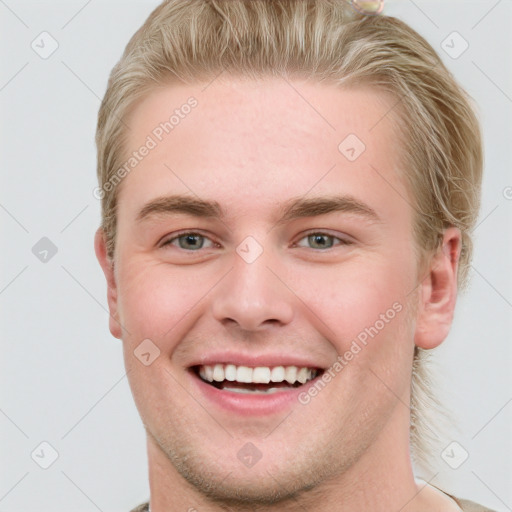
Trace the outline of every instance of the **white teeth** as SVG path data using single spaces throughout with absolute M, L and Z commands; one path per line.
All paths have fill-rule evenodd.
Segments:
M 237 369 L 236 377 L 236 381 L 242 383 L 251 383 L 252 381 L 253 373 L 253 369 L 245 366 L 238 366 Z
M 216 364 L 213 369 L 213 380 L 218 382 L 222 382 L 224 379 L 224 370 L 223 365 L 219 364 Z
M 252 368 L 245 366 L 238 366 L 231 364 L 215 364 L 214 366 L 206 365 L 199 366 L 199 373 L 202 379 L 210 382 L 235 381 L 241 383 L 262 383 L 267 384 L 271 382 L 281 382 L 285 381 L 291 384 L 298 382 L 303 384 L 317 376 L 317 370 L 312 369 L 305 367 L 299 368 L 295 366 L 279 366 L 271 368 L 267 367 L 258 367 Z M 270 388 L 269 392 L 274 389 L 280 388 Z
M 271 372 L 271 381 L 274 382 L 281 382 L 284 380 L 285 376 L 285 370 L 283 366 L 277 366 L 279 367 L 274 367 Z
M 308 380 L 309 370 L 308 368 L 302 367 L 297 373 L 297 380 L 301 383 L 303 384 Z
M 235 381 L 237 373 L 236 366 L 232 364 L 228 364 L 227 366 L 226 364 L 224 371 L 225 375 L 225 379 L 229 381 Z
M 257 383 L 265 383 L 265 384 L 270 382 L 271 371 L 270 368 L 266 367 L 256 367 L 253 371 L 252 382 Z
M 287 367 L 285 373 L 285 379 L 288 383 L 293 384 L 297 379 L 297 367 L 291 366 L 293 367 Z
M 211 382 L 213 381 L 213 367 L 209 366 L 205 366 L 204 369 L 204 371 L 205 373 L 203 377 L 207 380 Z

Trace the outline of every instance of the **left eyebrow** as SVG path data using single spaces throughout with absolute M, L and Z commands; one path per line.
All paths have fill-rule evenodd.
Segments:
M 301 198 L 294 198 L 286 202 L 282 208 L 282 215 L 277 225 L 300 218 L 319 216 L 335 212 L 339 212 L 356 215 L 372 222 L 379 223 L 383 222 L 374 209 L 367 204 L 349 195 L 336 195 L 330 196 L 313 197 L 309 199 Z
M 300 197 L 291 199 L 285 202 L 279 209 L 280 218 L 277 223 L 279 225 L 300 218 L 319 216 L 335 212 L 341 212 L 356 215 L 372 222 L 382 223 L 382 221 L 374 209 L 367 204 L 349 195 L 327 196 L 313 197 L 308 199 Z M 160 215 L 169 215 L 175 213 L 187 214 L 199 218 L 226 219 L 226 214 L 218 202 L 201 199 L 185 195 L 172 195 L 158 198 L 144 205 L 137 215 L 137 221 L 141 221 L 149 217 Z

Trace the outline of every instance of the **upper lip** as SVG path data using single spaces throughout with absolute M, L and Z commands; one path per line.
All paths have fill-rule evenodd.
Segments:
M 283 354 L 278 353 L 253 355 L 231 352 L 217 353 L 205 354 L 198 357 L 196 361 L 189 365 L 191 367 L 196 366 L 207 365 L 212 366 L 216 364 L 233 364 L 237 366 L 258 367 L 295 366 L 299 368 L 305 367 L 316 369 L 325 369 L 327 366 L 314 360 L 310 357 L 297 355 Z

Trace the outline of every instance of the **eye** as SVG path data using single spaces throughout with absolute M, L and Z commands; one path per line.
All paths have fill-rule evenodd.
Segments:
M 311 232 L 301 239 L 302 240 L 307 239 L 307 242 L 313 245 L 313 248 L 320 249 L 328 249 L 333 247 L 333 241 L 337 239 L 340 243 L 336 245 L 351 245 L 354 243 L 349 240 L 343 239 L 327 233 L 321 232 Z
M 160 246 L 163 247 L 172 245 L 180 249 L 191 252 L 196 252 L 201 249 L 214 247 L 216 244 L 207 237 L 197 232 L 182 232 L 164 241 Z M 311 232 L 299 240 L 298 246 L 305 247 L 299 242 L 306 239 L 312 248 L 324 250 L 332 248 L 336 239 L 339 243 L 336 245 L 352 245 L 354 242 L 323 232 Z M 210 246 L 205 248 L 205 241 L 210 242 Z
M 176 246 L 175 241 L 179 242 L 177 247 L 181 249 L 193 252 L 204 247 L 205 240 L 209 240 L 211 243 L 211 240 L 197 232 L 184 232 L 166 240 L 166 241 L 161 244 L 161 247 L 172 245 Z M 214 244 L 212 241 L 212 246 Z

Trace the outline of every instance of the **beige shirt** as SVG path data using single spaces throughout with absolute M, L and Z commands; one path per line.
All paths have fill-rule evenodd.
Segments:
M 446 493 L 444 493 L 455 501 L 462 510 L 464 512 L 496 512 L 489 508 L 470 501 L 454 497 Z M 132 510 L 131 512 L 149 512 L 149 502 L 140 505 Z
M 467 500 L 457 498 L 453 496 L 448 495 L 456 502 L 463 512 L 496 512 L 489 508 Z

